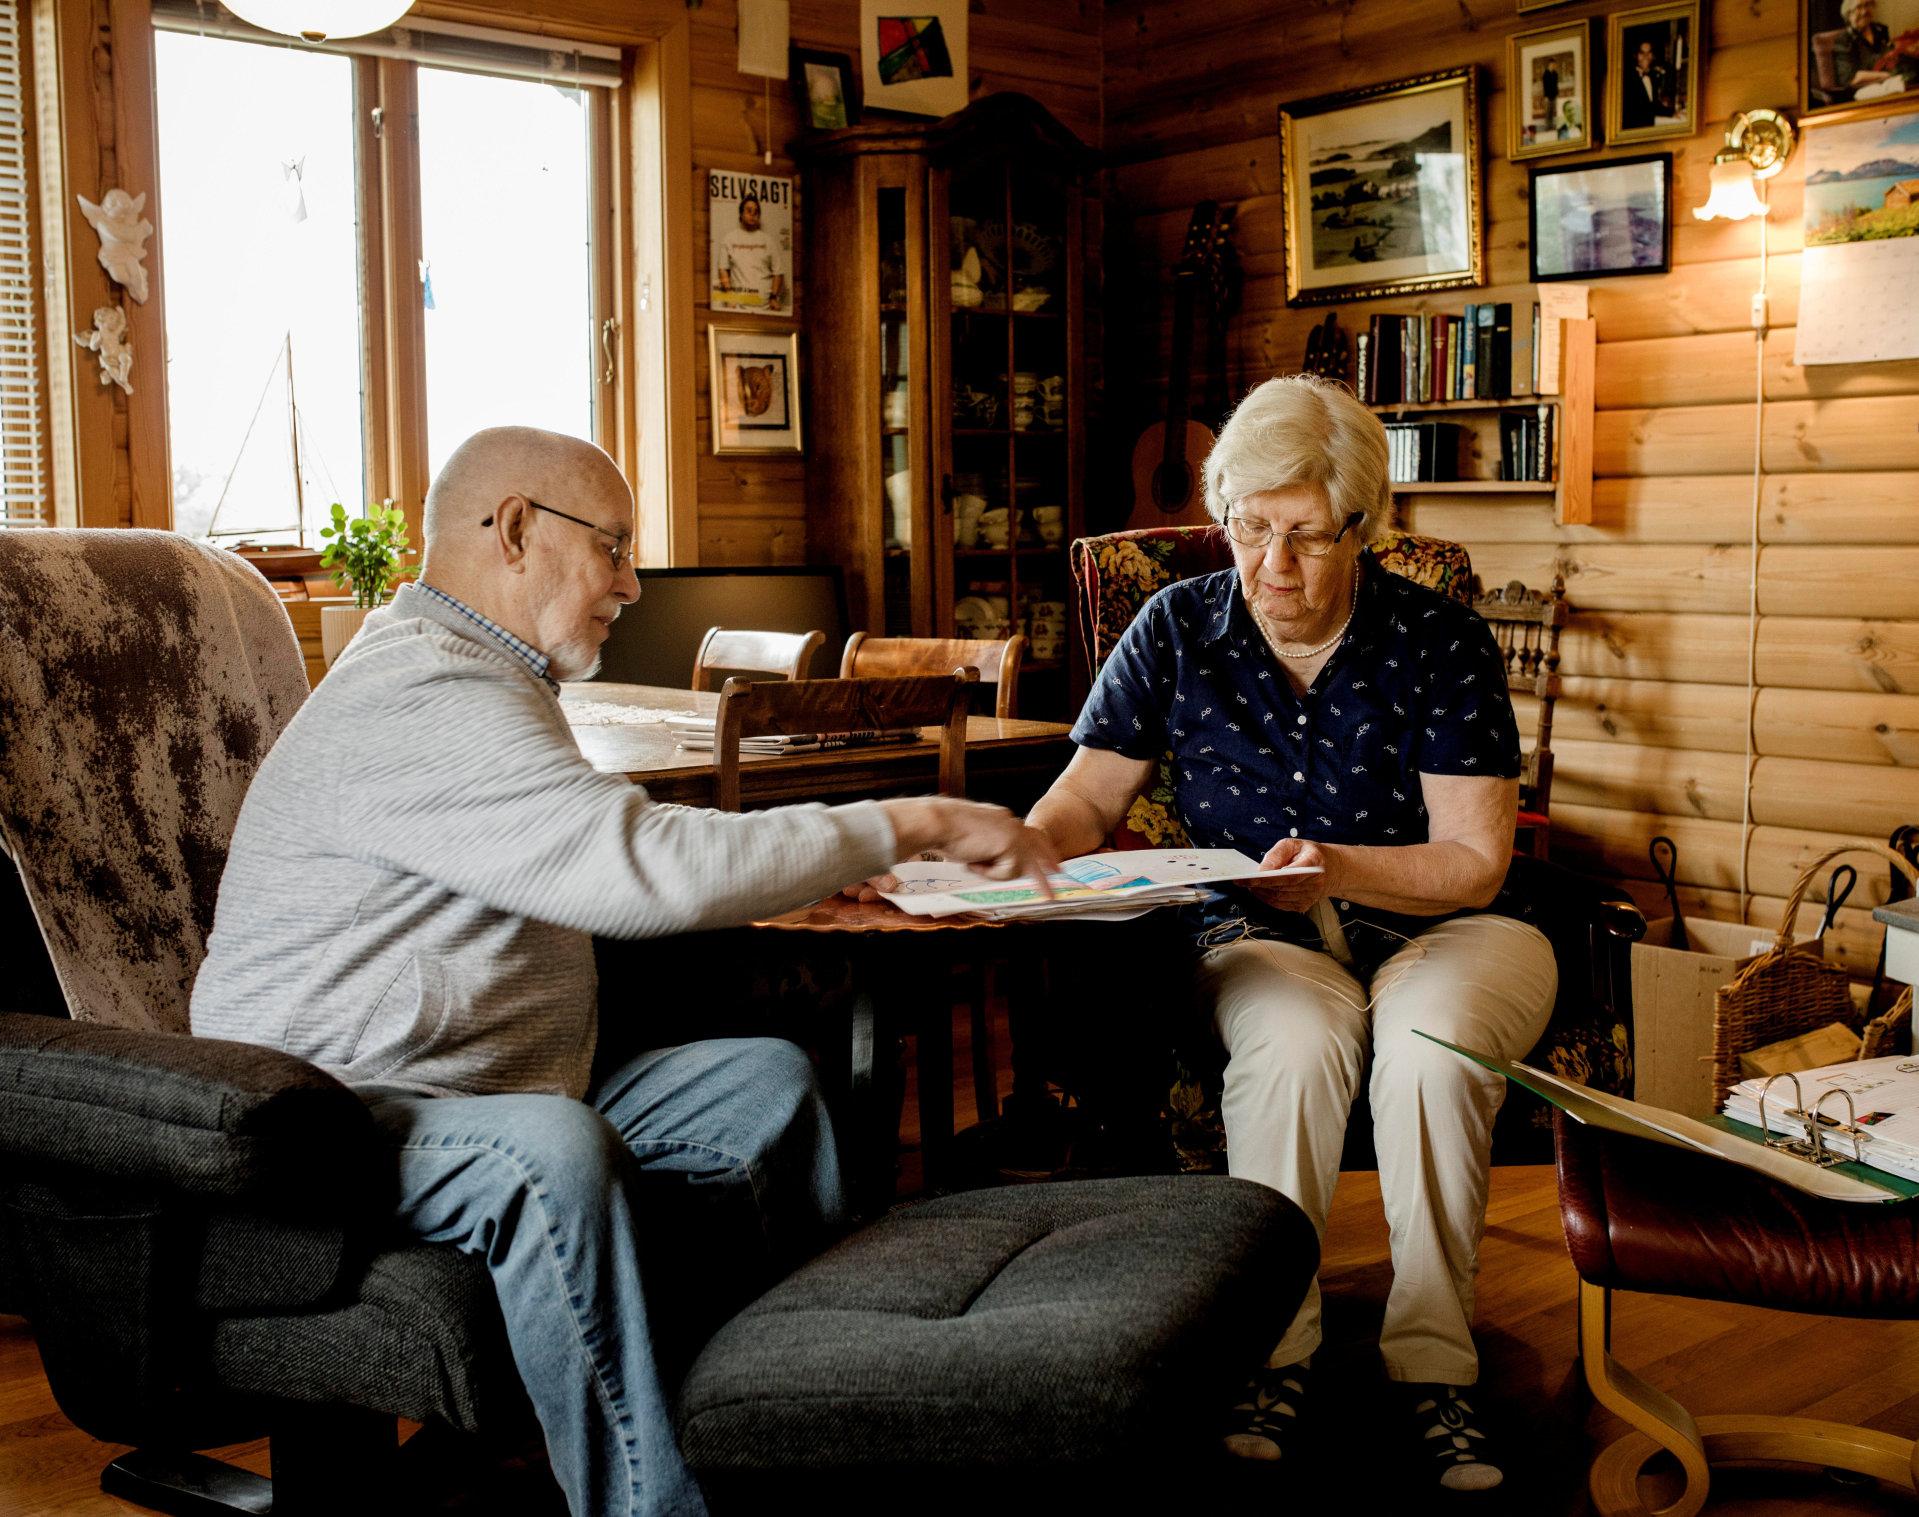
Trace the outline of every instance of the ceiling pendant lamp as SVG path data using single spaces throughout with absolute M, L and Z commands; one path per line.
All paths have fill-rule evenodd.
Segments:
M 364 35 L 389 28 L 411 9 L 412 0 L 224 0 L 229 10 L 246 22 L 269 31 L 317 42 Z

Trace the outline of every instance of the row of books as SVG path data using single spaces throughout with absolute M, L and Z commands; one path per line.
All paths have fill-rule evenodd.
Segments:
M 1426 482 L 1450 482 L 1459 480 L 1464 428 L 1458 423 L 1439 421 L 1387 422 L 1384 426 L 1389 445 L 1389 477 L 1393 483 Z
M 1555 409 L 1543 403 L 1535 412 L 1502 412 L 1499 416 L 1501 453 L 1498 478 L 1503 481 L 1527 482 L 1549 482 L 1554 478 L 1553 455 Z
M 1463 314 L 1373 315 L 1367 332 L 1356 335 L 1356 392 L 1368 405 L 1425 404 L 1458 400 L 1512 398 L 1540 393 L 1537 357 L 1540 351 L 1541 310 L 1537 302 L 1517 310 L 1511 302 L 1468 304 Z
M 1454 482 L 1468 476 L 1464 455 L 1468 445 L 1467 428 L 1459 423 L 1434 420 L 1384 422 L 1389 446 L 1389 478 L 1393 483 Z M 1554 407 L 1543 403 L 1534 410 L 1503 411 L 1498 414 L 1500 453 L 1497 480 L 1505 482 L 1551 482 L 1554 477 Z

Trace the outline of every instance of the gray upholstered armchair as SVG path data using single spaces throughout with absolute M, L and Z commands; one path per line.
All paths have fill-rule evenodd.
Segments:
M 0 1303 L 30 1318 L 56 1399 L 73 1422 L 100 1439 L 137 1446 L 102 1476 L 105 1488 L 151 1506 L 173 1506 L 172 1488 L 196 1487 L 222 1501 L 258 1500 L 258 1479 L 192 1455 L 192 1450 L 270 1435 L 279 1509 L 345 1510 L 340 1481 L 367 1478 L 404 1417 L 475 1431 L 529 1417 L 484 1267 L 450 1248 L 390 1244 L 368 1220 L 380 1208 L 380 1173 L 365 1107 L 353 1093 L 309 1064 L 270 1049 L 182 1036 L 233 824 L 255 768 L 303 699 L 307 685 L 292 629 L 266 582 L 238 560 L 169 533 L 0 532 L 0 845 L 13 861 L 0 902 L 11 914 L 0 939 L 21 949 L 1 998 L 0 1133 Z

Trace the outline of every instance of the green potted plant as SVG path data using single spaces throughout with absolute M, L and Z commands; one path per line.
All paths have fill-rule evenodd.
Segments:
M 417 568 L 399 563 L 409 544 L 404 512 L 389 499 L 376 506 L 367 506 L 359 519 L 351 519 L 338 501 L 331 505 L 331 526 L 321 528 L 320 536 L 327 542 L 320 558 L 321 566 L 331 570 L 334 583 L 353 592 L 352 605 L 328 605 L 321 609 L 321 636 L 324 659 L 329 668 L 357 632 L 368 614 L 385 602 L 400 579 L 417 572 Z

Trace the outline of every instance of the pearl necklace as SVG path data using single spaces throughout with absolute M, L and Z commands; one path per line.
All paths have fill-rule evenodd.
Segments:
M 1323 643 L 1313 648 L 1295 652 L 1288 652 L 1278 647 L 1277 642 L 1263 619 L 1256 612 L 1255 619 L 1259 624 L 1269 646 L 1276 655 L 1284 659 L 1301 660 L 1315 657 L 1332 647 L 1345 635 L 1355 614 L 1359 587 L 1359 568 L 1355 565 L 1352 592 L 1348 615 L 1337 631 Z

